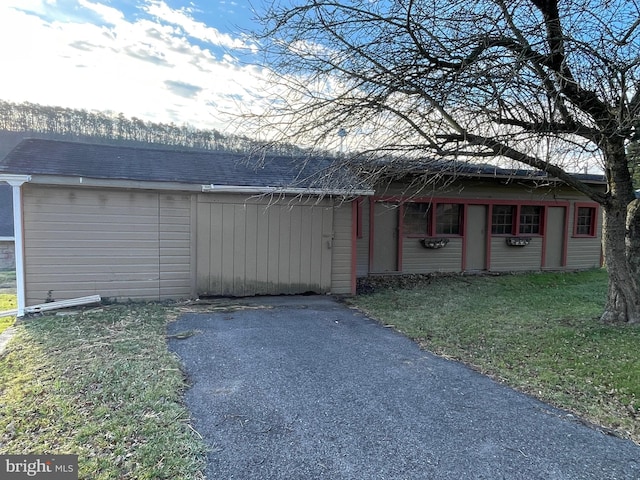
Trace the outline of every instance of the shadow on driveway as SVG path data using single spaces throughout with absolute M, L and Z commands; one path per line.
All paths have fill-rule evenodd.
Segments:
M 257 298 L 247 302 L 257 308 L 229 312 L 185 314 L 169 326 L 169 335 L 193 329 L 198 333 L 184 340 L 170 339 L 170 349 L 179 355 L 192 385 L 185 396 L 195 426 L 210 448 L 207 475 L 209 479 L 536 479 L 640 479 L 640 447 L 631 442 L 603 434 L 580 423 L 574 416 L 507 388 L 463 366 L 420 350 L 416 344 L 326 296 Z

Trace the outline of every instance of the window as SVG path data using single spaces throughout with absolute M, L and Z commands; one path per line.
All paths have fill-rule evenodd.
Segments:
M 514 212 L 516 207 L 509 205 L 494 205 L 492 211 L 492 234 L 513 234 Z
M 428 229 L 430 221 L 430 214 L 431 208 L 429 203 L 415 203 L 411 202 L 404 205 L 404 216 L 403 220 L 404 234 L 413 235 L 428 235 Z
M 404 204 L 403 227 L 403 234 L 411 236 L 462 235 L 462 214 L 464 209 L 462 204 L 444 203 L 439 203 L 434 206 L 432 203 L 409 202 Z
M 461 231 L 460 224 L 461 226 L 461 215 L 462 209 L 460 204 L 448 204 L 445 203 L 436 205 L 436 235 L 460 235 Z
M 542 206 L 521 206 L 520 211 L 520 219 L 519 234 L 540 234 L 541 232 Z
M 596 208 L 591 206 L 582 206 L 576 205 L 575 221 L 574 228 L 574 235 L 579 236 L 596 236 Z
M 542 234 L 543 207 L 539 205 L 522 205 L 518 206 L 512 205 L 494 205 L 492 209 L 492 234 L 499 235 L 531 234 L 538 235 Z

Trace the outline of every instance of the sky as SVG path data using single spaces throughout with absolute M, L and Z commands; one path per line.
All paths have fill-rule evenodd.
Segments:
M 0 0 L 0 99 L 13 102 L 26 102 L 90 110 L 110 111 L 150 121 L 190 125 L 202 129 L 213 128 L 228 133 L 228 114 L 237 111 L 240 104 L 250 108 L 264 83 L 264 69 L 250 63 L 257 48 L 246 35 L 247 31 L 257 27 L 250 0 Z

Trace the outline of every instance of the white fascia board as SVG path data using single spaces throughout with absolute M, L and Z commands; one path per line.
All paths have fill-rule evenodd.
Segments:
M 229 185 L 202 185 L 202 193 L 229 193 L 260 194 L 302 195 L 329 195 L 352 196 L 370 196 L 374 195 L 374 190 L 350 189 L 323 189 L 305 188 L 283 187 L 275 187 L 263 186 L 259 187 L 253 186 Z
M 6 174 L 0 174 L 0 181 L 3 181 L 13 186 L 20 186 L 24 183 L 32 181 L 30 175 Z
M 145 181 L 121 179 L 98 179 L 87 177 L 77 177 L 50 175 L 33 175 L 29 183 L 54 186 L 74 186 L 104 188 L 124 188 L 129 189 L 152 190 L 186 191 L 201 192 L 201 184 L 188 184 L 176 182 L 156 181 Z

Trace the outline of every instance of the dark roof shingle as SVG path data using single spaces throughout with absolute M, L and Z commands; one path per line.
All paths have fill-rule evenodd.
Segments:
M 22 142 L 0 161 L 0 173 L 67 176 L 103 179 L 187 183 L 185 184 L 261 187 L 280 187 L 310 189 L 326 189 L 328 185 L 326 172 L 331 171 L 331 158 L 296 158 L 284 156 L 266 156 L 258 161 L 243 154 L 212 151 L 192 151 L 104 145 L 36 139 L 27 139 Z M 358 188 L 356 179 L 343 175 L 339 179 L 333 178 L 330 183 L 330 189 Z

